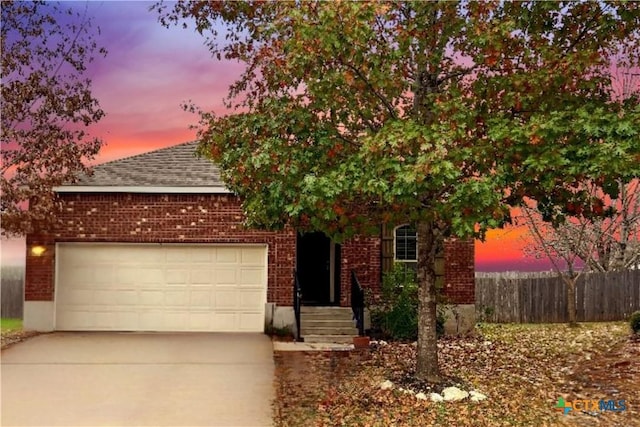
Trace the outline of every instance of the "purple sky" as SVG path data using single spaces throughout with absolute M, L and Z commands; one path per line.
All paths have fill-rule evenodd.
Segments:
M 93 82 L 93 91 L 107 115 L 100 123 L 92 127 L 92 134 L 102 137 L 105 144 L 95 163 L 99 163 L 140 153 L 194 139 L 196 133 L 188 127 L 197 122 L 197 116 L 180 110 L 181 103 L 191 101 L 203 108 L 222 114 L 226 113 L 222 100 L 229 86 L 242 69 L 237 63 L 222 63 L 213 59 L 204 45 L 204 39 L 193 30 L 184 30 L 178 27 L 166 29 L 157 22 L 157 14 L 148 11 L 153 2 L 119 1 L 90 1 L 88 5 L 88 14 L 94 17 L 94 24 L 100 27 L 99 44 L 107 48 L 107 58 L 98 58 L 90 67 L 90 76 Z M 478 271 L 529 270 L 549 269 L 547 264 L 521 257 L 523 241 L 520 230 L 490 232 L 487 243 L 476 245 L 476 262 Z M 23 240 L 8 241 L 2 240 L 1 264 L 23 263 L 25 249 Z M 66 5 L 84 9 L 86 2 L 66 3 Z

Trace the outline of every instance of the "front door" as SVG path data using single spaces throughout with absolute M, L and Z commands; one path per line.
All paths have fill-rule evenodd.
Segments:
M 298 276 L 302 290 L 302 300 L 305 305 L 330 305 L 339 300 L 338 293 L 339 286 L 335 286 L 339 277 L 338 271 L 339 261 L 339 246 L 335 244 L 324 233 L 318 232 L 297 234 L 297 268 Z

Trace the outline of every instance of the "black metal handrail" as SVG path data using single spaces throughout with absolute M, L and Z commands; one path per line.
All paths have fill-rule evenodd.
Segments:
M 364 312 L 365 304 L 364 291 L 359 282 L 356 275 L 355 270 L 351 270 L 351 305 L 353 313 L 353 319 L 355 320 L 357 329 L 358 329 L 359 336 L 364 336 Z
M 293 302 L 295 318 L 296 326 L 296 341 L 301 341 L 301 335 L 300 316 L 302 301 L 302 292 L 297 273 L 295 269 L 293 271 Z

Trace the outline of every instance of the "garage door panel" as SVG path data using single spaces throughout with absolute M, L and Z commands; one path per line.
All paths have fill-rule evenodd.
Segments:
M 118 293 L 111 290 L 95 290 L 93 295 L 94 299 L 93 302 L 97 305 L 105 305 L 117 307 L 119 305 L 118 298 Z
M 96 280 L 96 276 L 94 273 L 94 269 L 82 266 L 74 267 L 78 274 L 71 277 L 71 281 L 74 286 L 82 286 L 83 283 L 88 282 L 93 282 Z
M 164 293 L 164 303 L 165 307 L 188 307 L 189 303 L 189 294 L 187 290 L 169 290 Z
M 80 305 L 84 303 L 92 303 L 93 299 L 93 291 L 89 290 L 79 289 L 75 289 L 67 293 L 67 303 L 70 305 Z
M 211 312 L 192 312 L 189 316 L 189 330 L 196 331 L 206 331 L 211 330 L 212 326 L 212 317 L 213 317 Z
M 211 290 L 193 290 L 190 294 L 190 303 L 191 307 L 198 308 L 207 308 L 211 307 Z
M 216 284 L 227 284 L 232 285 L 237 283 L 237 269 L 226 268 L 220 268 L 216 270 L 215 279 Z
M 244 310 L 251 309 L 255 309 L 260 303 L 262 299 L 262 293 L 259 291 L 249 291 L 243 290 L 239 295 L 239 308 Z
M 176 264 L 181 265 L 185 262 L 189 260 L 191 256 L 191 252 L 184 249 L 184 247 L 180 247 L 176 246 L 176 247 L 167 246 L 165 249 L 165 261 L 167 265 Z
M 58 248 L 56 295 L 56 328 L 62 330 L 203 331 L 262 331 L 266 298 L 266 247 L 248 247 L 228 245 L 162 245 L 124 244 L 120 245 L 100 244 L 60 244 Z
M 232 289 L 227 290 L 217 287 L 215 295 L 215 306 L 214 304 L 216 310 L 234 309 L 238 307 L 238 295 L 236 291 Z
M 164 331 L 165 329 L 163 326 L 163 319 L 164 315 L 162 311 L 158 310 L 151 311 L 143 311 L 139 313 L 139 330 L 146 331 Z
M 242 286 L 252 286 L 259 287 L 263 283 L 264 277 L 263 275 L 264 273 L 263 269 L 255 267 L 251 268 L 241 268 L 240 273 L 240 279 L 239 284 Z
M 121 251 L 121 255 L 125 257 L 120 259 L 125 262 L 135 261 L 139 265 L 156 265 L 160 264 L 164 265 L 165 261 L 166 252 L 157 247 L 156 248 L 150 247 L 149 250 L 140 251 L 136 251 L 134 258 L 129 258 L 126 250 Z
M 167 285 L 182 285 L 188 283 L 189 275 L 189 270 L 181 269 L 170 269 L 166 271 L 166 281 Z
M 107 255 L 103 253 L 99 254 L 92 254 L 89 252 L 80 250 L 79 248 L 71 248 L 64 254 L 60 254 L 60 258 L 64 261 L 73 265 L 85 265 L 91 263 L 99 263 L 99 261 Z
M 77 325 L 78 328 L 83 329 L 94 329 L 91 320 L 91 316 L 88 315 L 86 311 L 65 311 L 60 313 L 57 313 L 56 320 L 59 323 L 66 324 L 70 324 Z
M 116 314 L 114 322 L 114 330 L 137 330 L 140 328 L 132 328 L 131 325 L 139 325 L 139 313 L 135 311 L 122 311 L 118 310 Z
M 119 266 L 115 271 L 115 282 L 121 285 L 133 285 L 137 283 L 140 275 L 140 269 L 135 267 L 123 265 L 114 264 Z
M 237 331 L 241 330 L 238 323 L 237 314 L 234 312 L 216 312 L 212 314 L 213 322 L 213 327 L 217 330 L 223 332 Z
M 165 281 L 165 275 L 163 269 L 155 268 L 142 268 L 138 270 L 137 278 L 134 281 L 134 283 L 138 283 L 142 286 L 147 287 L 151 287 L 162 286 Z
M 165 312 L 164 317 L 164 326 L 165 330 L 170 331 L 188 331 L 188 322 L 189 314 L 185 312 Z
M 200 263 L 207 265 L 214 261 L 215 253 L 215 249 L 209 248 L 205 249 L 200 250 L 196 249 L 192 249 L 188 252 L 189 254 L 189 262 L 193 264 Z
M 212 280 L 213 271 L 206 269 L 195 269 L 190 271 L 190 284 L 211 284 Z
M 240 331 L 252 331 L 258 328 L 262 328 L 264 323 L 264 316 L 260 313 L 241 313 L 239 316 Z
M 108 328 L 113 325 L 117 315 L 117 313 L 112 312 L 108 312 L 96 311 L 93 317 L 94 327 L 102 329 L 104 328 Z
M 239 258 L 238 249 L 233 249 L 229 250 L 216 250 L 216 263 L 222 263 L 227 264 L 231 263 L 235 264 L 239 263 Z
M 260 248 L 243 248 L 241 251 L 242 257 L 241 262 L 243 265 L 247 265 L 264 266 L 264 259 L 265 255 L 264 251 Z
M 139 295 L 138 304 L 144 306 L 149 306 L 154 307 L 158 306 L 162 307 L 164 302 L 164 293 L 160 290 L 141 290 L 138 295 Z
M 100 265 L 95 267 L 92 272 L 93 282 L 97 285 L 103 285 L 107 286 L 114 282 L 115 277 L 114 270 L 111 266 L 104 266 Z
M 118 305 L 127 306 L 133 306 L 138 305 L 138 292 L 134 290 L 119 290 L 117 291 L 113 291 L 116 300 Z

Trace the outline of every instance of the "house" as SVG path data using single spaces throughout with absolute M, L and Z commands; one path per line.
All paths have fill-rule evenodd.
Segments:
M 267 231 L 244 228 L 240 200 L 226 189 L 217 167 L 209 161 L 195 157 L 196 143 L 192 142 L 150 152 L 96 166 L 93 175 L 54 189 L 62 203 L 59 216 L 50 232 L 27 235 L 24 319 L 24 327 L 41 331 L 62 330 L 171 331 L 263 331 L 266 325 L 294 327 L 293 292 L 293 271 L 297 268 L 305 306 L 342 307 L 347 311 L 350 304 L 350 273 L 354 271 L 362 285 L 375 293 L 380 287 L 382 272 L 397 262 L 415 262 L 417 243 L 415 233 L 409 226 L 383 227 L 380 236 L 357 237 L 338 245 L 321 233 L 300 234 L 290 227 L 280 231 Z M 466 311 L 466 326 L 473 325 L 474 285 L 474 264 L 473 241 L 447 241 L 439 269 L 445 295 L 460 311 Z M 458 323 L 449 327 L 459 328 L 461 316 L 457 316 Z

